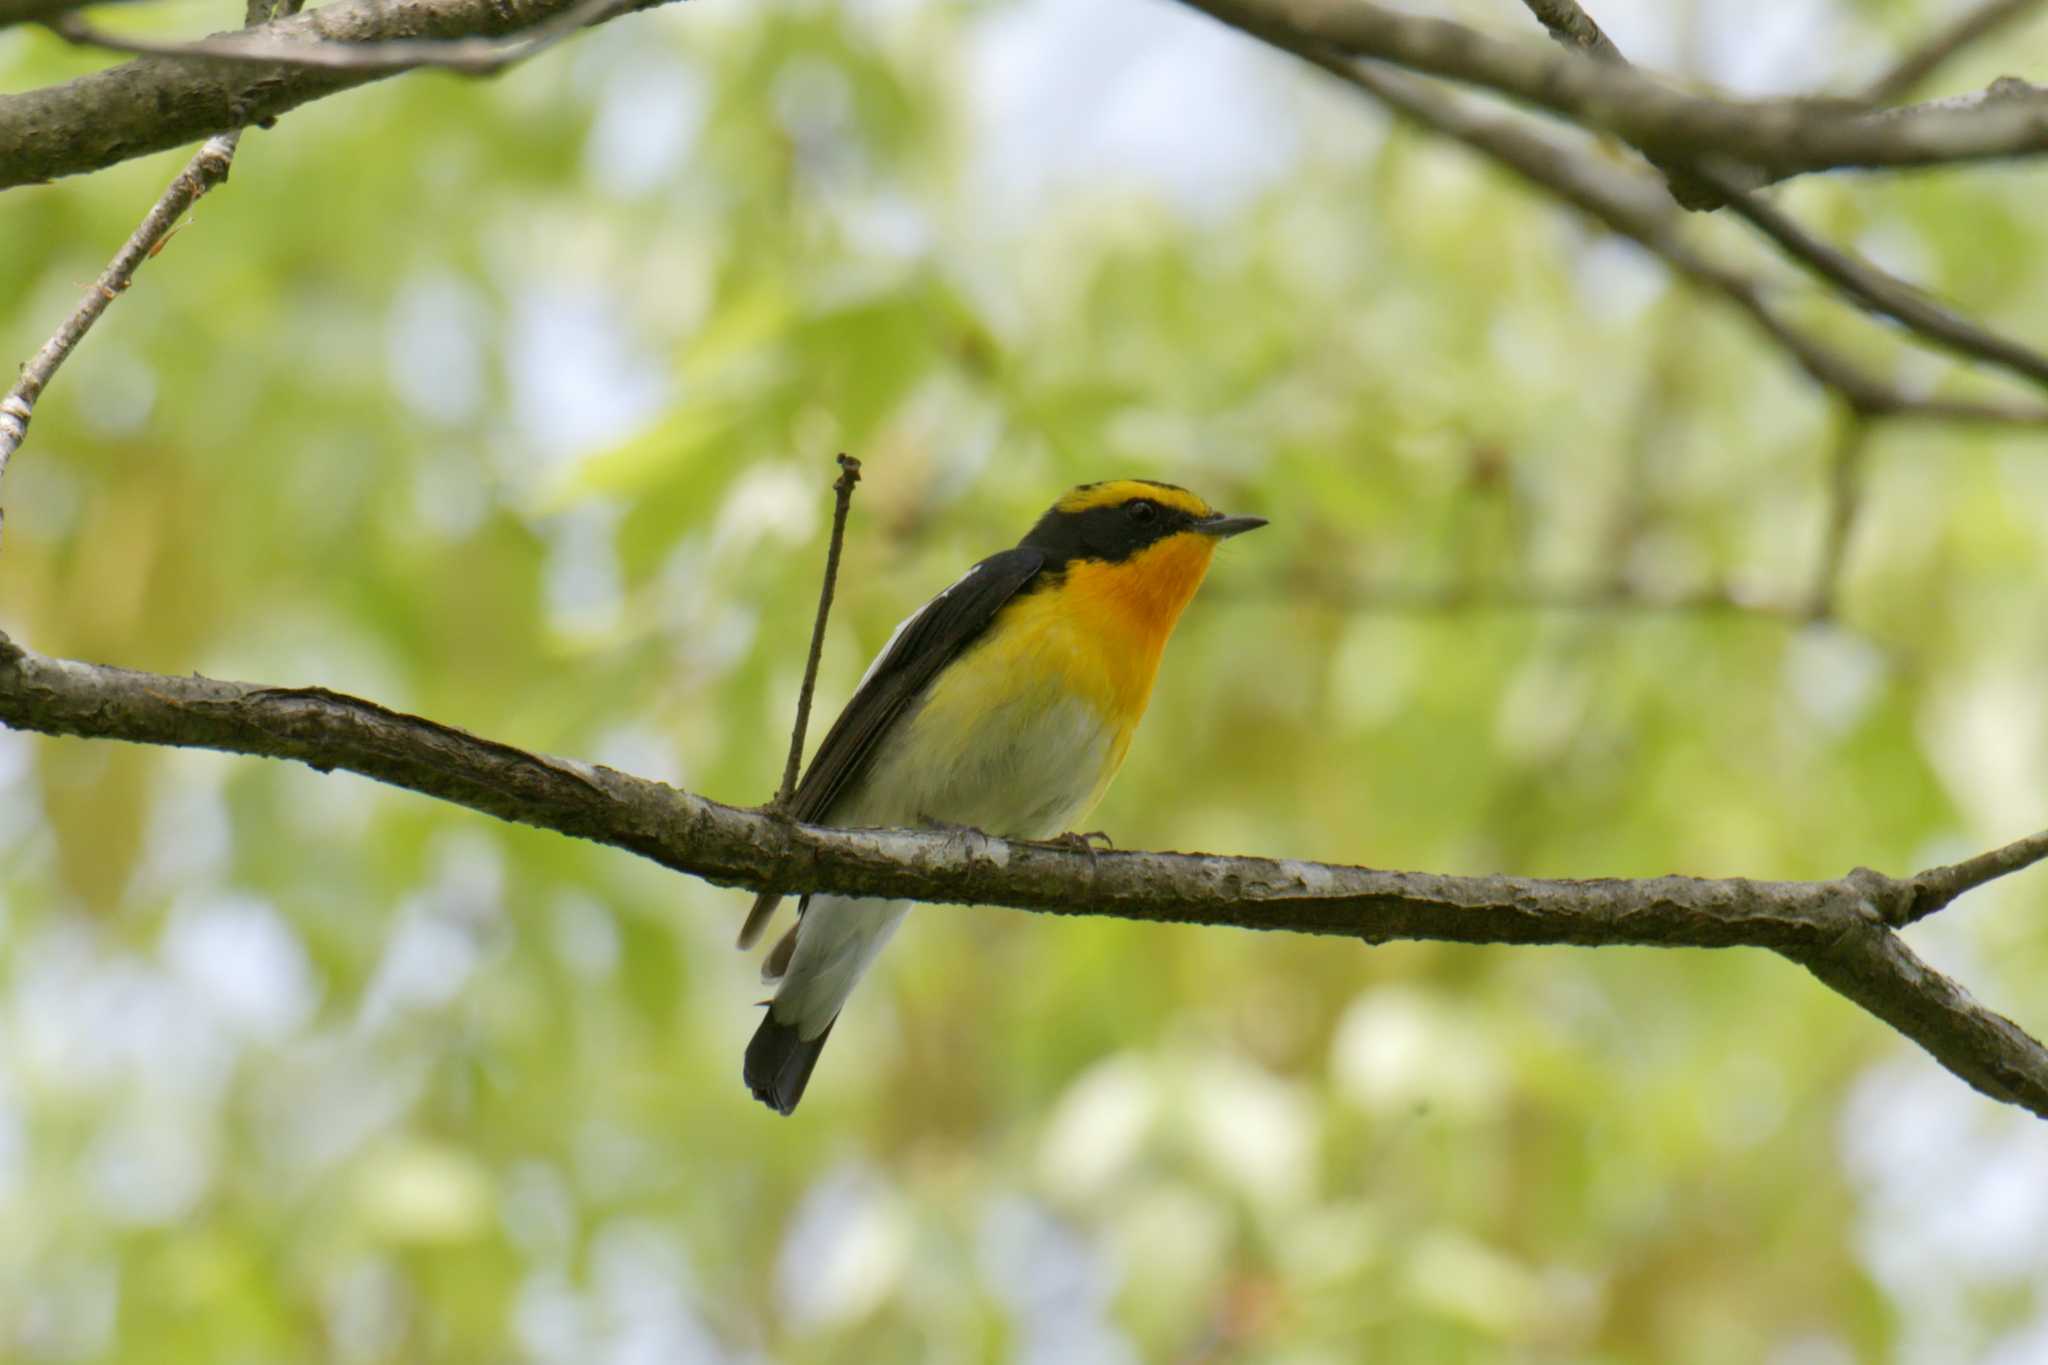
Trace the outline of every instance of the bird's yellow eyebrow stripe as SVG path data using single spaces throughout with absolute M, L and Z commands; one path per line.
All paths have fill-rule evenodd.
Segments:
M 1179 486 L 1136 479 L 1123 479 L 1083 485 L 1072 490 L 1056 503 L 1057 512 L 1072 514 L 1104 506 L 1115 506 L 1136 498 L 1144 498 L 1199 518 L 1213 515 L 1213 509 L 1199 496 Z

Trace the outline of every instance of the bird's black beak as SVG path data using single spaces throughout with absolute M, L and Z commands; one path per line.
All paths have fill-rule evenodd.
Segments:
M 1268 525 L 1266 518 L 1254 516 L 1229 516 L 1215 514 L 1194 523 L 1193 529 L 1217 539 L 1229 538 Z

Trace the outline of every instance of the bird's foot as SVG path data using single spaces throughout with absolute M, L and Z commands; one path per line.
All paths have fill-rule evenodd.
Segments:
M 1037 841 L 1047 846 L 1087 853 L 1091 855 L 1101 851 L 1114 849 L 1114 841 L 1105 831 L 1084 832 L 1070 831 L 1046 840 Z

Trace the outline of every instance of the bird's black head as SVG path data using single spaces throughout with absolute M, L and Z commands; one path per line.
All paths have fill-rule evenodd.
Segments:
M 1225 517 L 1189 490 L 1173 485 L 1136 478 L 1081 485 L 1067 493 L 1042 516 L 1019 545 L 1045 552 L 1050 568 L 1075 560 L 1119 562 L 1173 536 L 1190 533 L 1220 539 L 1266 524 L 1258 517 Z

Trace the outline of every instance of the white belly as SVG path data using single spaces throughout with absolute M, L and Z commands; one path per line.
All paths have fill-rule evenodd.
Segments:
M 914 825 L 967 826 L 1003 837 L 1039 839 L 1065 832 L 1093 806 L 1122 757 L 1127 738 L 1088 702 L 1056 687 L 1012 678 L 1002 700 L 967 713 L 950 698 L 926 699 L 913 714 L 898 723 L 861 782 L 831 811 L 831 823 L 851 827 Z
M 831 810 L 828 823 L 844 827 L 962 826 L 1009 838 L 1043 839 L 1065 832 L 1093 808 L 1122 759 L 1130 734 L 1106 720 L 1095 706 L 1058 684 L 1056 671 L 1011 667 L 1011 676 L 999 676 L 985 657 L 962 659 L 947 689 L 935 689 L 893 727 L 863 778 Z M 901 921 L 907 902 L 813 896 L 797 934 L 796 948 L 773 1007 L 777 1019 L 797 1024 L 803 1037 L 811 1039 L 830 1026 L 853 987 Z

